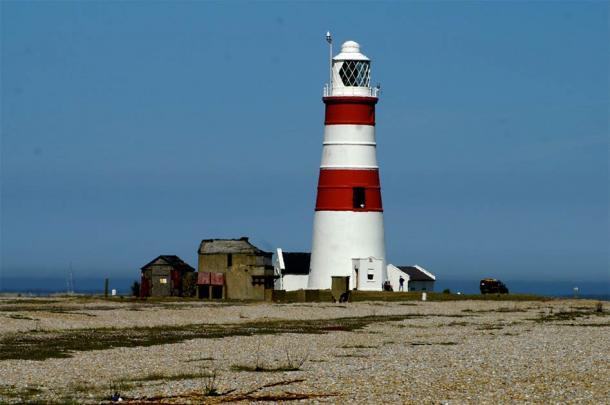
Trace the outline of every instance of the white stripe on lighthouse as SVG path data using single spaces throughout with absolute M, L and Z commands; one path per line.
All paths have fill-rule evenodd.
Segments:
M 321 164 L 321 168 L 325 169 L 340 168 L 369 169 L 374 169 L 378 168 L 376 156 L 375 127 L 367 125 L 326 125 L 325 130 Z
M 375 143 L 375 127 L 371 125 L 326 125 L 324 128 L 324 143 L 330 142 L 334 143 L 339 142 L 362 142 Z

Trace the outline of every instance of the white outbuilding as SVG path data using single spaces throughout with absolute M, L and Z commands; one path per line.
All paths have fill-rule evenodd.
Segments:
M 275 265 L 275 269 L 276 279 L 274 288 L 278 290 L 293 291 L 307 288 L 309 273 L 310 258 L 311 254 L 307 252 L 283 252 L 282 249 L 277 249 Z
M 388 278 L 392 287 L 393 291 L 400 291 L 400 278 L 402 277 L 404 281 L 403 286 L 403 291 L 434 291 L 434 284 L 437 277 L 419 265 L 407 266 L 395 266 L 391 264 L 387 264 L 387 270 Z

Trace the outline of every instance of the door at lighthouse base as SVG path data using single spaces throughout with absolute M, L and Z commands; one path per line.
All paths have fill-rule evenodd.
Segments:
M 353 283 L 351 287 L 361 291 L 381 291 L 383 282 L 382 277 L 383 260 L 372 257 L 365 258 L 356 258 L 352 259 L 352 277 Z
M 333 297 L 336 302 L 341 302 L 341 296 L 349 291 L 350 277 L 332 276 L 331 293 Z

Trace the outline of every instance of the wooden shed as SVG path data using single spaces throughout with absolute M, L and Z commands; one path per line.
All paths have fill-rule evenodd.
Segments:
M 274 269 L 272 265 L 272 253 L 263 251 L 250 243 L 247 237 L 236 239 L 208 239 L 202 240 L 198 252 L 199 257 L 198 264 L 198 293 L 200 298 L 220 298 L 246 300 L 271 300 L 274 282 Z
M 161 255 L 144 265 L 141 269 L 141 278 L 140 297 L 146 297 L 151 296 L 155 297 L 184 296 L 185 290 L 185 279 L 193 275 L 195 269 L 175 255 Z

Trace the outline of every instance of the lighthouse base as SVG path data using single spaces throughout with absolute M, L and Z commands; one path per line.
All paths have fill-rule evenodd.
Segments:
M 383 212 L 326 211 L 316 211 L 314 216 L 313 237 L 308 285 L 308 289 L 330 289 L 332 285 L 332 277 L 349 277 L 349 289 L 357 288 L 375 291 L 382 291 L 383 283 L 387 278 L 385 259 Z M 362 261 L 364 259 L 370 259 L 370 263 L 376 263 L 374 268 L 380 270 L 372 272 L 372 279 L 367 275 L 367 283 L 358 282 L 364 275 L 355 271 L 355 259 Z

